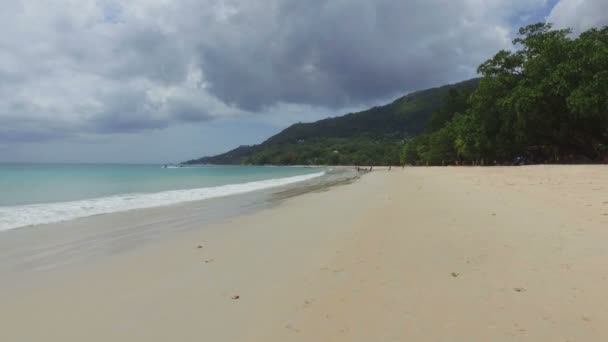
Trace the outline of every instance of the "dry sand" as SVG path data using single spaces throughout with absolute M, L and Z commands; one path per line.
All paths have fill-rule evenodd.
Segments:
M 280 206 L 226 222 L 74 268 L 39 277 L 22 288 L 0 292 L 0 341 L 407 341 L 608 341 L 608 166 L 535 166 L 513 168 L 411 168 L 374 172 L 351 184 L 286 200 Z

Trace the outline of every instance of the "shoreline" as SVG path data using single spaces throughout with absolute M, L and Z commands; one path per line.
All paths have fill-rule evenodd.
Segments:
M 317 172 L 294 175 L 283 175 L 276 178 L 261 179 L 222 184 L 171 189 L 145 192 L 126 191 L 97 196 L 71 199 L 60 199 L 53 201 L 6 205 L 0 206 L 0 232 L 9 230 L 48 224 L 59 223 L 81 218 L 140 209 L 155 208 L 229 196 L 246 194 L 255 191 L 275 188 L 304 182 L 325 176 L 332 172 L 327 169 L 318 169 Z
M 603 340 L 608 338 L 607 260 L 608 220 L 608 169 L 603 166 L 527 166 L 484 168 L 411 168 L 375 171 L 350 184 L 294 196 L 266 210 L 259 210 L 212 224 L 204 229 L 193 230 L 88 264 L 85 268 L 56 271 L 52 280 L 39 281 L 27 287 L 0 292 L 0 319 L 7 326 L 0 331 L 0 341 L 97 341 L 120 340 L 137 341 L 389 341 L 400 340 L 427 341 L 516 341 Z
M 326 170 L 324 175 L 302 181 L 236 194 L 161 206 L 120 211 L 87 216 L 59 222 L 27 226 L 0 231 L 0 278 L 10 279 L 0 284 L 0 289 L 13 282 L 13 278 L 37 276 L 41 273 L 50 273 L 62 268 L 77 266 L 84 267 L 90 262 L 134 249 L 188 232 L 204 229 L 216 223 L 270 208 L 291 197 L 309 192 L 322 190 L 358 178 L 357 174 L 343 170 L 334 173 Z

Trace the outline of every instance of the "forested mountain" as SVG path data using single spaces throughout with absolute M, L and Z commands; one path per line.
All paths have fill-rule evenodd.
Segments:
M 306 124 L 302 123 L 293 125 L 259 145 L 243 146 L 222 155 L 194 160 L 188 163 L 239 164 L 273 164 L 282 165 L 305 164 L 395 165 L 400 164 L 429 165 L 464 164 L 498 164 L 528 162 L 538 163 L 557 162 L 608 162 L 608 27 L 588 30 L 576 38 L 569 29 L 555 30 L 546 22 L 520 28 L 514 51 L 501 51 L 478 67 L 478 73 L 484 77 L 456 84 L 412 93 L 384 106 Z
M 250 146 L 242 146 L 220 155 L 188 161 L 189 164 L 265 164 L 288 165 L 297 164 L 301 165 L 314 164 L 352 164 L 365 165 L 398 164 L 404 140 L 424 132 L 431 120 L 432 114 L 438 111 L 450 94 L 471 93 L 478 85 L 480 79 L 473 79 L 461 83 L 415 92 L 402 97 L 387 105 L 376 107 L 357 113 L 350 113 L 343 116 L 326 119 L 311 123 L 296 123 L 258 145 Z

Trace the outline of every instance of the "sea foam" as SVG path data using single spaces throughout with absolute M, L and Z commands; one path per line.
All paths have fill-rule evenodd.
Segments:
M 26 205 L 18 206 L 0 207 L 0 231 L 28 226 L 60 222 L 89 216 L 147 208 L 171 205 L 185 202 L 196 201 L 243 193 L 285 185 L 308 180 L 322 176 L 325 172 L 282 178 L 213 187 L 168 191 L 153 193 L 126 194 L 76 201 Z

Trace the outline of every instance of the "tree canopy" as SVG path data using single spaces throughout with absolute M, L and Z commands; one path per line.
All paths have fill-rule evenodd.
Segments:
M 574 39 L 569 29 L 556 30 L 548 23 L 539 23 L 520 28 L 519 37 L 512 42 L 517 49 L 513 51 L 501 51 L 479 66 L 478 71 L 483 77 L 478 88 L 470 94 L 451 95 L 438 114 L 433 117 L 426 133 L 408 141 L 402 152 L 403 161 L 412 164 L 424 164 L 439 165 L 449 163 L 504 163 L 519 155 L 535 162 L 606 161 L 608 148 L 608 27 L 588 30 Z M 458 96 L 467 96 L 466 102 Z

